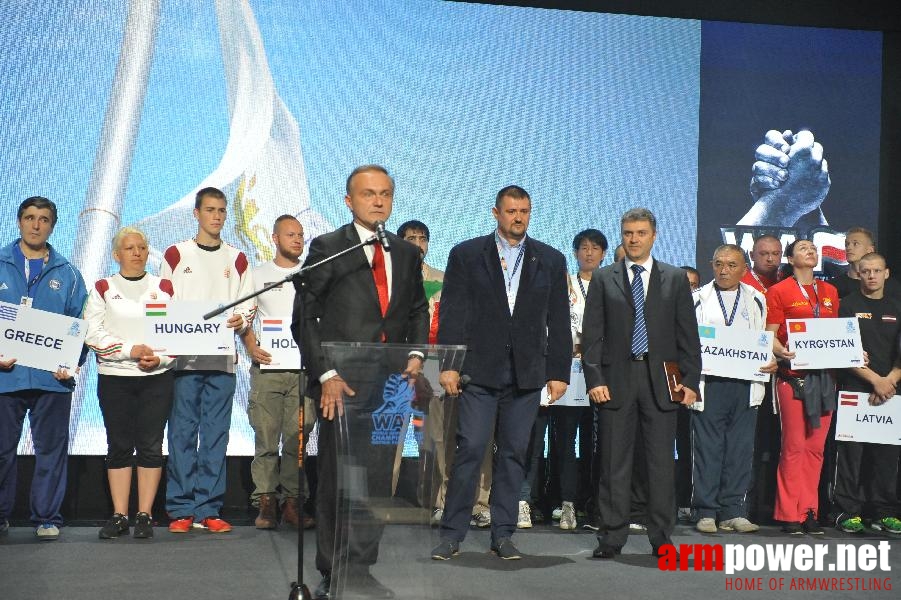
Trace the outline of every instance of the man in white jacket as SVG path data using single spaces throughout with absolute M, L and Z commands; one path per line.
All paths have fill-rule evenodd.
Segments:
M 691 505 L 698 518 L 697 529 L 704 533 L 714 533 L 718 530 L 748 532 L 757 531 L 759 527 L 747 519 L 746 495 L 751 483 L 757 410 L 765 394 L 765 383 L 702 374 L 698 401 L 692 407 L 693 491 Z M 744 252 L 737 245 L 727 244 L 715 249 L 712 262 L 714 280 L 695 291 L 693 296 L 698 324 L 731 327 L 764 332 L 766 325 L 766 301 L 764 296 L 753 287 L 741 281 L 747 269 Z M 777 367 L 773 358 L 759 369 L 766 373 L 773 373 Z

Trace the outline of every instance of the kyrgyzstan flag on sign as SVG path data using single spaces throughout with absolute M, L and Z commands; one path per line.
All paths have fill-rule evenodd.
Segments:
M 789 324 L 789 331 L 798 333 L 802 333 L 806 332 L 806 323 L 799 321 L 790 321 Z

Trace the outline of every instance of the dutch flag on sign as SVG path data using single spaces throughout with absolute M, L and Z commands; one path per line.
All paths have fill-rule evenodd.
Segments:
M 18 307 L 14 305 L 3 303 L 5 304 L 0 304 L 0 319 L 14 321 L 17 319 Z
M 283 319 L 262 319 L 262 330 L 268 332 L 283 332 Z
M 840 405 L 845 406 L 858 406 L 858 398 L 856 394 L 841 393 L 840 396 Z

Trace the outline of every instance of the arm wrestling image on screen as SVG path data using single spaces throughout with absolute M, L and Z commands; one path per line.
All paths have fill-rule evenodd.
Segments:
M 756 148 L 749 193 L 754 203 L 749 211 L 738 221 L 737 225 L 762 225 L 806 229 L 829 225 L 820 207 L 828 193 L 831 183 L 822 145 L 816 141 L 812 132 L 803 130 L 795 134 L 790 130 L 783 131 L 769 130 L 764 137 L 764 142 Z

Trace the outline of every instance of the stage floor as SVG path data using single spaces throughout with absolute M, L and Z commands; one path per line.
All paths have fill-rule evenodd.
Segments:
M 679 525 L 673 540 L 678 544 L 740 544 L 745 548 L 760 544 L 762 553 L 788 543 L 798 547 L 825 544 L 825 565 L 835 562 L 839 544 L 870 545 L 878 552 L 879 542 L 889 542 L 883 557 L 891 571 L 857 569 L 850 572 L 749 570 L 731 575 L 694 570 L 694 560 L 687 561 L 690 571 L 660 571 L 644 535 L 631 536 L 622 556 L 607 562 L 590 558 L 596 541 L 592 531 L 564 532 L 544 525 L 516 533 L 514 540 L 526 557 L 518 561 L 503 561 L 488 553 L 489 531 L 471 530 L 458 557 L 446 562 L 431 561 L 428 552 L 437 541 L 436 530 L 407 525 L 387 526 L 381 545 L 379 562 L 371 572 L 400 599 L 441 600 L 585 598 L 654 599 L 754 597 L 807 598 L 897 598 L 901 563 L 901 538 L 870 534 L 852 537 L 829 529 L 825 536 L 785 536 L 776 527 L 766 527 L 756 534 L 699 534 L 691 526 Z M 156 528 L 154 540 L 98 540 L 98 527 L 64 527 L 58 542 L 39 542 L 30 528 L 14 527 L 0 542 L 0 599 L 17 600 L 64 597 L 68 600 L 129 599 L 288 599 L 290 581 L 296 580 L 296 530 L 259 531 L 249 526 L 235 527 L 231 533 L 218 534 L 196 531 L 186 534 L 171 534 L 163 527 Z M 839 578 L 845 589 L 826 592 L 789 589 L 800 580 Z M 307 532 L 306 580 L 311 590 L 320 578 L 313 568 L 314 532 Z M 765 591 L 737 591 L 758 579 Z M 873 590 L 874 581 L 894 589 Z M 781 577 L 784 588 L 768 591 L 769 584 L 778 585 Z

